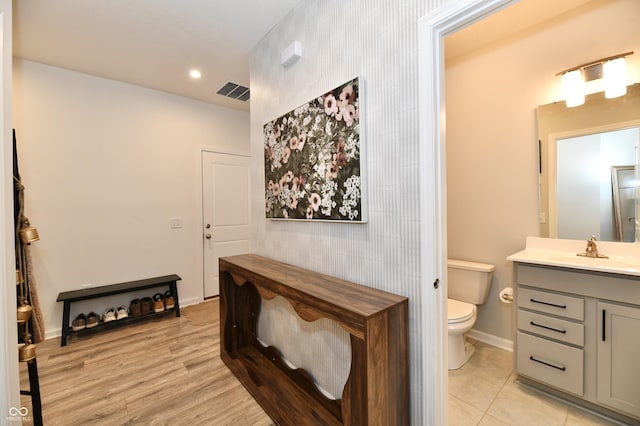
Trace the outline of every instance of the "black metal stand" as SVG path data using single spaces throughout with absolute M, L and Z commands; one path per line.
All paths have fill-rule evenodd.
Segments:
M 33 424 L 36 426 L 41 426 L 43 425 L 41 401 L 36 357 L 32 360 L 27 362 L 28 366 L 28 370 L 30 387 L 29 391 L 21 390 L 20 395 L 26 395 L 31 396 L 32 402 L 32 410 L 31 414 L 33 418 Z

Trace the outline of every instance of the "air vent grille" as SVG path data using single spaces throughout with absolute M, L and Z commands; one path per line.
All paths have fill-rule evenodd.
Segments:
M 221 95 L 242 101 L 247 101 L 250 96 L 250 91 L 247 87 L 231 82 L 227 82 L 223 87 L 219 89 L 216 93 Z

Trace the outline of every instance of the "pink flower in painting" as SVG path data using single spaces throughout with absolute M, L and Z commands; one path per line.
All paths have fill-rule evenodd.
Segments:
M 332 94 L 329 94 L 325 96 L 324 101 L 324 109 L 326 114 L 329 115 L 334 115 L 338 110 L 337 100 L 335 98 Z
M 294 136 L 290 139 L 289 144 L 290 148 L 293 149 L 298 149 L 299 142 L 299 138 L 295 136 Z
M 343 107 L 354 102 L 355 98 L 355 92 L 353 86 L 351 84 L 344 87 L 339 96 L 340 102 L 340 106 Z
M 347 105 L 343 108 L 341 108 L 342 117 L 345 123 L 348 127 L 352 126 L 354 121 L 356 118 L 356 110 L 354 106 L 354 105 L 349 104 L 351 105 Z
M 287 163 L 290 157 L 291 153 L 291 151 L 289 147 L 285 147 L 285 148 L 282 155 L 282 163 L 285 164 Z

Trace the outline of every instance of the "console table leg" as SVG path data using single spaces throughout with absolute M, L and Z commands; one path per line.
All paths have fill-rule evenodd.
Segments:
M 62 328 L 61 333 L 61 347 L 66 346 L 67 342 L 67 338 L 69 333 L 70 319 L 70 301 L 64 301 L 63 306 Z
M 180 311 L 179 300 L 177 286 L 175 281 L 171 283 L 170 282 L 169 286 L 174 299 L 174 306 L 176 318 L 181 316 Z

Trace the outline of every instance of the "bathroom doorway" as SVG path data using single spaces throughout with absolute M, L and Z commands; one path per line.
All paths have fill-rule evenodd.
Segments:
M 421 22 L 421 89 L 420 97 L 425 122 L 421 124 L 421 145 L 427 152 L 422 159 L 425 169 L 433 165 L 437 182 L 433 193 L 425 189 L 421 195 L 435 199 L 435 212 L 441 219 L 438 245 L 441 276 L 443 280 L 441 288 L 446 296 L 446 258 L 450 256 L 495 264 L 498 268 L 488 303 L 492 304 L 485 314 L 500 309 L 504 317 L 489 324 L 478 318 L 479 330 L 503 327 L 497 336 L 508 337 L 513 327 L 511 307 L 501 307 L 497 295 L 501 289 L 511 285 L 511 266 L 505 257 L 523 247 L 526 235 L 539 236 L 540 219 L 537 212 L 538 158 L 535 117 L 536 99 L 559 100 L 560 90 L 555 73 L 564 69 L 556 64 L 566 61 L 572 66 L 571 52 L 555 55 L 559 58 L 555 63 L 540 52 L 533 53 L 528 49 L 521 49 L 523 54 L 530 54 L 526 60 L 512 64 L 507 61 L 492 63 L 493 73 L 458 72 L 466 81 L 456 80 L 484 91 L 483 105 L 466 108 L 462 124 L 458 121 L 455 131 L 464 127 L 467 134 L 452 135 L 446 125 L 444 118 L 453 123 L 455 108 L 461 103 L 472 104 L 468 98 L 457 97 L 450 103 L 448 82 L 453 81 L 445 61 L 447 50 L 445 39 L 474 24 L 493 21 L 494 16 L 513 12 L 515 1 L 470 1 L 439 9 Z M 455 138 L 461 139 L 471 148 L 463 152 L 464 167 L 473 167 L 473 172 L 447 174 L 454 147 L 451 143 Z M 566 8 L 562 17 L 574 16 L 572 9 L 580 9 L 578 15 L 595 14 L 602 6 L 602 2 L 577 1 L 555 2 Z M 487 117 L 492 115 L 493 127 L 492 139 L 503 139 L 501 146 L 477 136 Z M 451 179 L 459 179 L 455 187 L 475 185 L 473 193 L 456 199 L 459 204 L 450 205 L 455 196 Z M 538 33 L 522 20 L 515 29 L 528 35 Z M 513 40 L 498 39 L 502 54 L 513 44 Z M 528 68 L 537 72 L 536 80 L 521 77 Z M 478 64 L 481 54 L 469 53 L 473 63 Z M 446 322 L 442 321 L 443 339 L 446 345 Z M 444 391 L 438 403 L 445 404 L 448 393 Z M 540 24 L 547 29 L 552 25 L 541 19 Z M 443 388 L 447 390 L 448 379 L 443 377 Z M 546 40 L 546 50 L 552 50 L 550 40 Z M 477 186 L 478 181 L 484 181 L 484 189 Z M 452 221 L 452 214 L 457 214 L 462 217 Z M 505 93 L 512 93 L 510 101 L 506 100 Z M 554 24 L 558 19 L 546 17 Z M 529 0 L 522 0 L 518 5 L 526 4 Z

